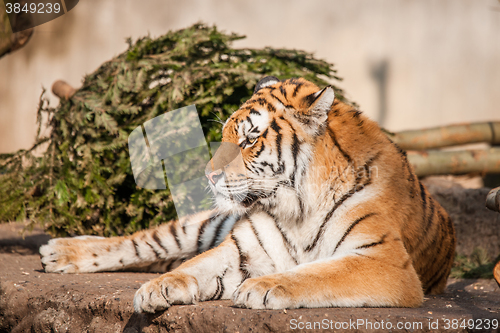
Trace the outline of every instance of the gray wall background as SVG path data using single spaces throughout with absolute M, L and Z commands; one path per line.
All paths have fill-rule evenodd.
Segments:
M 200 21 L 216 25 L 223 30 L 247 35 L 246 39 L 234 43 L 238 47 L 262 47 L 267 46 L 303 49 L 336 64 L 339 75 L 345 79 L 340 85 L 368 116 L 378 121 L 388 129 L 394 131 L 463 122 L 487 120 L 500 120 L 500 2 L 496 0 L 317 0 L 310 1 L 286 0 L 263 1 L 201 0 L 171 1 L 167 0 L 81 0 L 77 7 L 67 14 L 36 29 L 32 39 L 26 47 L 0 59 L 0 153 L 12 152 L 21 148 L 27 148 L 33 143 L 36 130 L 35 118 L 38 99 L 43 87 L 49 90 L 53 82 L 59 79 L 65 80 L 75 87 L 79 86 L 84 75 L 93 71 L 102 63 L 126 49 L 125 38 L 131 36 L 134 40 L 145 35 L 158 36 L 171 29 L 179 29 Z M 58 101 L 49 91 L 52 105 L 56 105 Z

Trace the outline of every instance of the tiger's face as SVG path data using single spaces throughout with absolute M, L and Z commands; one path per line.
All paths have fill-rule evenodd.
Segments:
M 242 105 L 224 124 L 222 144 L 207 166 L 206 172 L 210 187 L 215 196 L 215 203 L 218 209 L 222 211 L 243 214 L 256 203 L 271 204 L 280 192 L 292 191 L 296 192 L 300 190 L 300 182 L 307 170 L 308 165 L 313 153 L 312 144 L 324 133 L 329 112 L 334 100 L 334 93 L 331 86 L 321 90 L 314 84 L 303 79 L 292 79 L 281 81 L 274 77 L 266 77 L 257 84 L 253 96 Z

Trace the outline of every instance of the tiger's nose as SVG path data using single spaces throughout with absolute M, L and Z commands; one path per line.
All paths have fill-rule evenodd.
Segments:
M 214 171 L 207 174 L 205 175 L 214 186 L 220 179 L 224 177 L 224 172 L 222 171 Z

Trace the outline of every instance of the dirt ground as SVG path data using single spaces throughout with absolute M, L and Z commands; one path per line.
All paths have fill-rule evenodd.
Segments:
M 337 308 L 304 309 L 275 311 L 271 310 L 252 310 L 233 307 L 230 301 L 205 302 L 188 306 L 175 306 L 158 315 L 138 315 L 133 312 L 132 301 L 135 292 L 141 284 L 158 275 L 149 273 L 108 273 L 67 275 L 43 273 L 37 249 L 50 238 L 39 229 L 21 239 L 18 233 L 22 226 L 16 223 L 0 224 L 0 332 L 123 332 L 127 333 L 142 332 L 342 332 L 464 332 L 468 331 L 489 332 L 500 332 L 500 289 L 494 280 L 462 280 L 450 279 L 446 294 L 426 297 L 424 306 L 414 309 L 386 308 L 357 308 L 353 309 Z M 500 245 L 497 237 L 500 224 L 493 230 L 489 229 L 499 221 L 496 213 L 491 214 L 480 207 L 483 193 L 470 190 L 464 191 L 458 199 L 448 189 L 441 187 L 434 190 L 435 195 L 446 201 L 449 210 L 459 218 L 457 232 L 462 249 L 468 249 L 482 243 L 498 241 L 487 248 L 494 254 Z M 476 196 L 480 199 L 476 205 L 470 200 Z M 481 227 L 481 219 L 485 220 L 486 227 Z

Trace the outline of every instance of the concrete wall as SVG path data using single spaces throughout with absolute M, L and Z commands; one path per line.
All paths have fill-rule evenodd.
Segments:
M 84 0 L 71 12 L 47 24 L 37 27 L 30 43 L 23 49 L 0 59 L 0 153 L 29 147 L 34 140 L 36 106 L 43 86 L 49 89 L 55 80 L 62 78 L 77 88 L 84 74 L 93 72 L 101 63 L 126 50 L 125 38 L 130 36 L 134 39 L 147 34 L 158 36 L 171 29 L 179 29 L 200 21 L 216 25 L 221 29 L 247 35 L 247 39 L 236 42 L 237 47 L 262 47 L 267 46 L 303 49 L 336 64 L 339 75 L 345 79 L 341 85 L 364 112 L 392 131 L 460 122 L 500 119 L 500 2 L 496 0 L 320 0 L 307 1 L 289 0 L 220 1 L 194 0 L 178 1 L 156 0 Z M 58 100 L 52 97 L 53 105 Z

